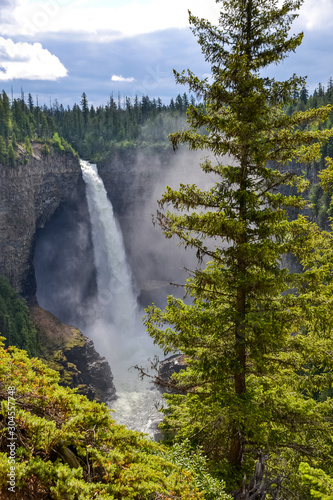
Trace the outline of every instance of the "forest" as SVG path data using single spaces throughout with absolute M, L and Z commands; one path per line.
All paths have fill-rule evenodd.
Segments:
M 108 104 L 96 107 L 90 106 L 86 92 L 81 93 L 80 103 L 66 108 L 56 100 L 52 105 L 39 107 L 29 92 L 27 98 L 22 90 L 20 98 L 10 100 L 4 89 L 0 95 L 0 164 L 14 167 L 20 162 L 28 162 L 29 154 L 32 155 L 31 141 L 43 143 L 43 154 L 48 155 L 50 151 L 49 146 L 54 146 L 56 150 L 71 154 L 78 153 L 80 157 L 97 163 L 107 160 L 116 149 L 155 148 L 159 150 L 171 147 L 167 136 L 174 131 L 188 126 L 186 113 L 190 103 L 205 110 L 205 103 L 186 93 L 179 94 L 166 105 L 159 99 L 150 100 L 148 96 L 136 97 L 133 104 L 129 98 L 121 99 L 119 94 L 117 101 L 111 96 Z M 333 104 L 333 78 L 329 77 L 326 87 L 320 83 L 311 95 L 305 85 L 298 91 L 294 91 L 291 101 L 283 109 L 289 115 L 298 112 Z M 318 224 L 327 229 L 329 215 L 331 216 L 330 196 L 324 192 L 319 183 L 312 180 L 307 196 L 313 204 L 312 209 Z M 323 168 L 326 156 L 333 157 L 333 139 L 331 138 L 322 146 L 320 159 L 313 163 L 318 172 Z M 331 115 L 320 127 L 331 128 L 333 119 Z
M 133 104 L 129 98 L 122 100 L 119 95 L 117 102 L 111 95 L 109 102 L 104 106 L 89 106 L 88 96 L 83 92 L 79 104 L 74 104 L 72 108 L 65 108 L 56 101 L 49 108 L 45 105 L 40 108 L 29 93 L 26 100 L 23 90 L 20 98 L 10 101 L 7 95 L 3 90 L 0 101 L 0 158 L 2 164 L 15 165 L 17 154 L 17 142 L 25 144 L 29 152 L 29 141 L 43 141 L 46 145 L 49 143 L 58 144 L 58 149 L 69 143 L 80 156 L 95 162 L 100 162 L 112 153 L 113 148 L 144 147 L 149 144 L 158 147 L 165 147 L 168 143 L 167 137 L 170 132 L 186 124 L 186 111 L 190 102 L 195 105 L 195 99 L 185 93 L 171 100 L 169 105 L 162 104 L 160 99 L 154 99 L 150 100 L 148 96 L 136 97 Z
M 167 187 L 160 199 L 156 220 L 166 238 L 175 237 L 185 247 L 195 248 L 201 267 L 191 271 L 184 289 L 191 302 L 170 296 L 164 310 L 152 304 L 145 310 L 144 324 L 151 338 L 167 353 L 184 353 L 187 367 L 171 377 L 161 427 L 164 439 L 160 445 L 115 424 L 105 407 L 58 385 L 59 376 L 37 359 L 36 333 L 28 319 L 28 311 L 5 280 L 0 282 L 0 314 L 4 343 L 0 350 L 0 388 L 2 400 L 0 486 L 4 490 L 11 470 L 5 443 L 8 390 L 16 379 L 17 401 L 16 429 L 19 439 L 16 463 L 18 486 L 40 494 L 40 498 L 68 499 L 125 498 L 154 500 L 194 498 L 248 500 L 333 500 L 333 411 L 332 306 L 333 276 L 332 203 L 333 179 L 333 77 L 309 94 L 305 78 L 294 75 L 284 82 L 261 76 L 262 69 L 282 61 L 302 43 L 303 34 L 289 34 L 303 0 L 221 0 L 220 25 L 216 26 L 190 14 L 190 27 L 211 67 L 212 80 L 200 79 L 189 70 L 175 73 L 175 80 L 190 89 L 166 105 L 150 97 L 110 100 L 105 106 L 90 106 L 86 92 L 71 109 L 58 104 L 39 107 L 30 94 L 11 101 L 3 90 L 0 101 L 0 168 L 16 168 L 21 163 L 28 168 L 32 142 L 43 142 L 43 154 L 50 155 L 53 149 L 97 162 L 105 161 L 115 149 L 184 147 L 211 153 L 199 167 L 217 182 L 206 191 L 193 184 L 180 184 L 178 191 Z M 282 265 L 284 257 L 292 255 L 297 265 L 294 270 Z

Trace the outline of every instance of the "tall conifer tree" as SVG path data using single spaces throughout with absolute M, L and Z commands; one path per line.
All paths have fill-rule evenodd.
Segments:
M 331 130 L 318 131 L 314 125 L 327 119 L 332 109 L 328 106 L 286 116 L 283 108 L 305 84 L 305 79 L 294 75 L 288 81 L 279 81 L 262 75 L 262 70 L 274 63 L 279 63 L 300 45 L 303 34 L 288 36 L 289 29 L 303 0 L 285 0 L 282 5 L 276 0 L 216 0 L 221 6 L 219 25 L 215 26 L 190 14 L 191 27 L 211 68 L 212 79 L 201 80 L 190 71 L 175 74 L 177 81 L 203 97 L 206 108 L 189 105 L 188 114 L 189 130 L 170 135 L 174 148 L 186 142 L 190 149 L 208 150 L 217 160 L 205 159 L 200 168 L 217 178 L 213 189 L 205 191 L 194 185 L 181 185 L 178 191 L 168 188 L 159 201 L 161 209 L 157 217 L 167 239 L 177 235 L 183 245 L 197 248 L 198 257 L 210 260 L 206 266 L 193 272 L 185 288 L 194 300 L 191 306 L 171 296 L 164 312 L 153 305 L 147 309 L 145 323 L 151 336 L 167 352 L 183 352 L 187 357 L 188 367 L 174 379 L 174 384 L 182 393 L 167 396 L 165 427 L 204 446 L 205 452 L 236 479 L 251 471 L 258 456 L 265 455 L 277 474 L 289 474 L 287 461 L 296 472 L 298 460 L 305 456 L 321 460 L 325 451 L 332 467 L 328 430 L 332 427 L 331 400 L 318 403 L 313 399 L 314 391 L 327 386 L 333 364 L 327 359 L 323 362 L 318 353 L 325 354 L 324 343 L 331 341 L 332 333 L 329 329 L 324 340 L 310 320 L 316 313 L 315 286 L 322 278 L 323 269 L 312 263 L 311 272 L 290 274 L 281 264 L 282 257 L 292 251 L 307 266 L 305 248 L 312 256 L 314 249 L 310 245 L 319 229 L 301 216 L 295 221 L 288 221 L 286 210 L 291 207 L 301 210 L 307 204 L 299 194 L 306 186 L 306 180 L 294 173 L 291 165 L 311 162 L 319 157 L 321 145 L 333 134 Z

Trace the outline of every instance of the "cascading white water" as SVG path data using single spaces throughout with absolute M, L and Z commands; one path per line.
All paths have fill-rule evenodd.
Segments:
M 136 317 L 137 307 L 137 302 L 133 291 L 131 273 L 127 263 L 121 231 L 114 216 L 112 204 L 109 200 L 102 180 L 98 174 L 96 165 L 81 160 L 81 168 L 83 177 L 86 184 L 87 199 L 92 229 L 92 235 L 94 250 L 94 257 L 97 274 L 98 300 L 99 314 L 106 320 L 110 320 L 116 327 L 129 330 L 133 329 Z
M 139 315 L 137 299 L 133 291 L 131 272 L 127 262 L 121 231 L 114 216 L 112 205 L 108 198 L 103 182 L 99 176 L 96 165 L 80 160 L 81 170 L 86 186 L 87 200 L 91 223 L 98 292 L 95 317 L 86 334 L 93 339 L 97 350 L 108 359 L 113 373 L 118 398 L 115 402 L 111 402 L 110 406 L 115 412 L 114 416 L 115 420 L 133 429 L 152 433 L 151 426 L 152 422 L 159 418 L 155 406 L 160 397 L 160 393 L 147 382 L 138 378 L 138 372 L 130 367 L 134 365 L 147 364 L 147 358 L 151 357 L 158 353 L 143 328 Z

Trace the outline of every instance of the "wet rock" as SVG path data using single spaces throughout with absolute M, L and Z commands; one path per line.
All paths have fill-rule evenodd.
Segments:
M 185 355 L 181 354 L 176 354 L 167 358 L 159 363 L 158 376 L 159 386 L 163 392 L 173 393 L 178 392 L 173 386 L 171 379 L 172 375 L 186 369 L 187 365 L 185 361 Z
M 73 202 L 82 184 L 81 171 L 78 158 L 70 153 L 58 153 L 50 145 L 50 154 L 46 156 L 41 154 L 42 144 L 33 142 L 33 156 L 24 155 L 21 147 L 21 155 L 17 166 L 13 168 L 0 164 L 0 275 L 8 278 L 14 289 L 28 300 L 32 319 L 38 330 L 41 358 L 52 368 L 59 372 L 61 384 L 71 387 L 77 387 L 80 392 L 90 398 L 105 402 L 116 397 L 112 374 L 108 361 L 96 351 L 92 341 L 83 335 L 79 330 L 61 322 L 55 316 L 39 307 L 36 300 L 36 284 L 34 264 L 34 256 L 36 241 L 36 232 L 44 227 L 50 220 L 58 209 Z M 94 288 L 89 280 L 89 288 Z
M 52 314 L 35 304 L 30 306 L 30 316 L 37 328 L 38 334 L 38 339 L 41 351 L 41 357 L 49 367 L 59 372 L 61 385 L 78 388 L 78 392 L 85 395 L 92 400 L 94 399 L 101 402 L 106 402 L 116 398 L 116 391 L 113 381 L 113 376 L 109 364 L 105 358 L 96 351 L 92 340 L 86 337 L 77 329 L 63 323 Z
M 94 393 L 94 399 L 104 402 L 110 401 L 116 398 L 116 390 L 113 383 L 113 377 L 110 366 L 105 357 L 103 357 L 96 351 L 92 340 L 84 336 L 85 342 L 83 346 L 75 346 L 63 353 L 70 362 L 74 363 L 80 372 L 83 383 L 90 388 Z
M 53 151 L 47 156 L 41 155 L 42 144 L 32 143 L 34 154 L 28 158 L 28 163 L 20 164 L 13 168 L 8 166 L 0 165 L 0 275 L 8 277 L 11 284 L 18 293 L 28 297 L 34 295 L 36 288 L 33 264 L 34 247 L 36 230 L 43 227 L 62 203 L 70 198 L 81 175 L 78 158 L 69 154 L 61 154 Z

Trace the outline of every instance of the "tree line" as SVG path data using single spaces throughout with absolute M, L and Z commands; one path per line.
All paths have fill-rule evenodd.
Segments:
M 27 153 L 31 153 L 30 143 L 32 140 L 50 144 L 57 133 L 66 151 L 69 144 L 82 157 L 97 162 L 102 160 L 109 155 L 113 148 L 118 146 L 127 147 L 145 145 L 153 143 L 165 147 L 168 134 L 176 128 L 186 126 L 186 111 L 190 103 L 195 104 L 195 98 L 184 93 L 180 94 L 167 105 L 163 104 L 160 98 L 151 100 L 148 96 L 135 97 L 133 102 L 127 96 L 123 101 L 120 97 L 116 100 L 111 96 L 107 104 L 95 107 L 89 103 L 86 93 L 82 93 L 80 103 L 66 108 L 56 100 L 49 107 L 45 105 L 40 107 L 29 92 L 27 100 L 23 91 L 20 98 L 13 99 L 11 103 L 5 90 L 0 95 L 0 163 L 15 166 L 18 156 L 17 143 L 23 144 Z M 47 148 L 43 151 L 47 154 Z
M 69 145 L 82 157 L 97 163 L 110 156 L 115 148 L 143 147 L 153 144 L 163 148 L 168 146 L 167 136 L 175 130 L 187 127 L 187 112 L 189 105 L 195 105 L 204 109 L 205 105 L 186 93 L 180 94 L 167 105 L 162 103 L 160 98 L 150 100 L 149 96 L 135 97 L 133 101 L 129 97 L 115 99 L 112 94 L 107 104 L 98 106 L 90 105 L 87 94 L 83 91 L 79 104 L 75 103 L 72 107 L 64 107 L 56 98 L 53 104 L 40 106 L 30 93 L 26 97 L 22 89 L 21 97 L 10 100 L 4 89 L 0 95 L 0 163 L 15 166 L 18 158 L 17 142 L 23 145 L 27 153 L 31 153 L 30 142 L 34 140 L 53 145 L 54 134 L 58 134 L 65 150 L 70 151 Z M 320 82 L 311 96 L 305 85 L 300 91 L 292 91 L 292 100 L 284 109 L 289 116 L 295 112 L 320 107 L 327 104 L 333 104 L 333 80 L 331 76 L 325 88 Z M 319 168 L 323 167 L 323 159 L 327 156 L 333 157 L 333 142 L 331 138 L 323 147 Z M 314 190 L 318 199 L 320 193 L 321 201 L 317 204 L 325 207 L 325 213 L 329 209 L 318 186 Z M 329 128 L 333 125 L 330 116 L 327 121 L 319 126 Z M 56 136 L 56 148 L 59 141 Z M 48 154 L 47 147 L 43 153 Z

